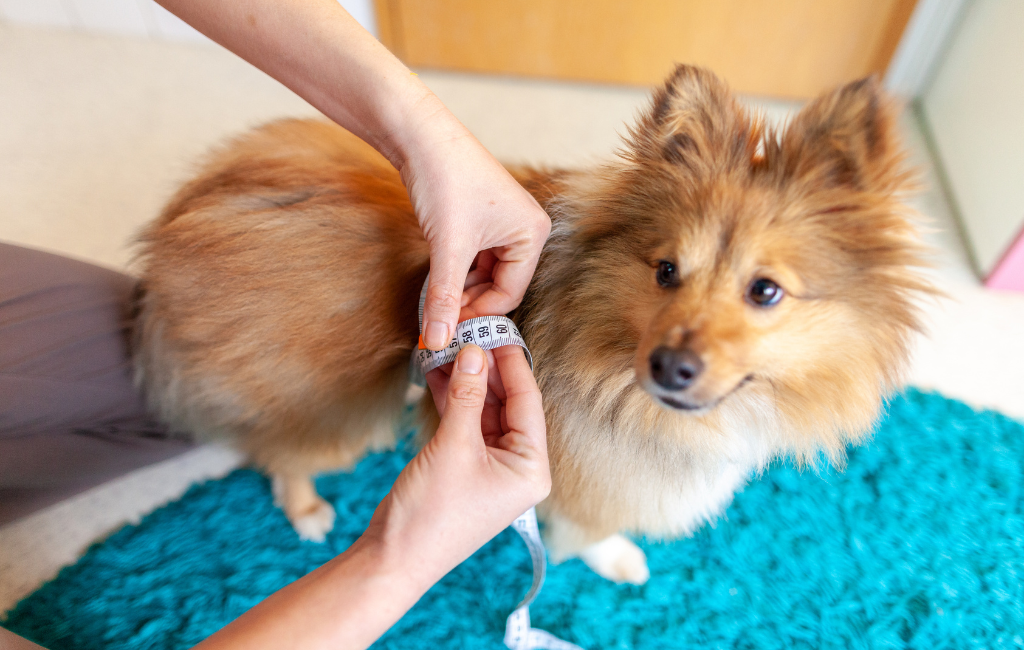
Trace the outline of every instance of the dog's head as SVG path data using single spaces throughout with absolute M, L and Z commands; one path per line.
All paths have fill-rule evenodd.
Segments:
M 588 278 L 579 280 L 574 293 L 599 310 L 605 331 L 586 333 L 607 342 L 594 348 L 596 365 L 631 362 L 633 400 L 643 399 L 673 413 L 712 420 L 728 410 L 756 404 L 778 421 L 782 447 L 805 457 L 822 448 L 838 456 L 846 442 L 870 430 L 886 394 L 897 386 L 907 360 L 910 334 L 919 327 L 915 299 L 930 288 L 914 271 L 923 264 L 910 211 L 901 201 L 909 180 L 898 139 L 895 108 L 873 79 L 852 83 L 810 102 L 779 135 L 749 116 L 719 79 L 703 69 L 681 66 L 655 95 L 652 105 L 630 132 L 620 163 L 604 169 L 573 232 L 578 245 L 584 247 Z

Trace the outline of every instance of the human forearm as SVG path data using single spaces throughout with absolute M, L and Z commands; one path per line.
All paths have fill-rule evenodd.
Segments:
M 435 435 L 407 465 L 377 509 L 365 533 L 342 555 L 273 595 L 197 647 L 201 650 L 276 650 L 281 647 L 311 649 L 360 649 L 368 646 L 396 622 L 437 580 L 509 524 L 515 517 L 545 497 L 550 489 L 542 403 L 527 361 L 518 348 L 498 348 L 493 355 L 501 377 L 505 418 L 485 428 L 482 416 L 488 387 L 488 362 L 482 350 L 471 345 L 460 353 L 445 389 L 447 393 L 442 420 Z
M 414 151 L 430 146 L 427 142 L 469 134 L 416 76 L 348 14 L 336 0 L 159 0 L 161 4 L 203 33 L 287 86 L 332 119 L 372 145 L 400 169 Z
M 433 351 L 446 347 L 454 330 L 468 273 L 479 252 L 488 251 L 491 283 L 474 301 L 475 314 L 501 314 L 515 309 L 524 295 L 551 226 L 548 217 L 535 201 L 409 69 L 352 19 L 335 0 L 157 0 L 193 26 L 275 78 L 382 153 L 399 170 L 430 251 L 430 279 L 423 314 L 423 341 Z
M 277 592 L 196 647 L 200 650 L 275 650 L 291 647 L 313 650 L 320 649 L 345 650 L 366 648 L 395 623 L 439 577 L 421 567 L 409 566 L 406 557 L 397 550 L 387 547 L 374 538 L 363 536 L 344 553 L 308 575 Z

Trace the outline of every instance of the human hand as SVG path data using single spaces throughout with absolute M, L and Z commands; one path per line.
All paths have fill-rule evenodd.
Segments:
M 485 430 L 489 427 L 496 427 L 500 419 L 500 411 L 503 405 L 502 396 L 504 392 L 501 376 L 496 365 L 493 350 L 484 350 L 487 357 L 488 376 L 487 383 L 488 389 L 484 402 L 482 421 Z M 491 287 L 486 268 L 481 270 L 478 265 L 470 272 L 466 282 L 468 288 L 463 293 L 461 303 L 462 307 L 458 319 L 459 323 L 484 314 L 479 314 L 474 310 L 473 301 Z M 425 379 L 438 412 L 444 414 L 450 379 L 455 365 L 453 361 L 426 373 Z M 487 252 L 481 254 L 482 258 Z
M 530 282 L 544 243 L 550 231 L 550 219 L 537 203 L 460 123 L 437 101 L 437 107 L 416 129 L 408 129 L 417 135 L 405 143 L 399 169 L 430 250 L 430 277 L 424 309 L 423 342 L 429 349 L 438 350 L 445 347 L 454 333 L 460 308 L 474 316 L 505 314 L 519 305 Z M 475 286 L 483 288 L 473 294 L 470 304 L 461 304 L 464 290 Z M 428 104 L 437 98 L 424 99 Z
M 505 314 L 517 306 L 526 292 L 551 223 L 537 203 L 461 124 L 423 82 L 350 17 L 338 3 L 325 0 L 250 0 L 244 3 L 189 0 L 159 0 L 165 6 L 207 35 L 274 77 L 383 154 L 400 172 L 430 250 L 431 272 L 424 317 L 424 343 L 434 351 L 446 346 L 455 330 L 459 301 L 471 264 L 482 250 L 491 256 L 478 262 L 478 267 L 494 284 L 474 301 L 479 315 Z
M 449 382 L 440 426 L 432 439 L 403 470 L 391 490 L 379 506 L 364 537 L 373 540 L 389 554 L 396 554 L 412 576 L 428 587 L 506 527 L 521 514 L 547 496 L 551 483 L 547 456 L 544 414 L 540 394 L 524 354 L 516 345 L 497 348 L 492 353 L 502 382 L 498 391 L 487 390 L 488 358 L 478 346 L 469 346 L 460 352 Z M 485 401 L 490 394 L 499 402 L 492 417 L 483 417 Z

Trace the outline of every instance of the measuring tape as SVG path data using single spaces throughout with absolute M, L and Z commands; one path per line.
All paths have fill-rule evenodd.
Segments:
M 504 316 L 484 316 L 466 320 L 457 325 L 455 334 L 445 348 L 439 351 L 433 351 L 426 348 L 420 335 L 418 347 L 411 360 L 412 372 L 411 380 L 420 387 L 425 387 L 425 374 L 430 371 L 446 364 L 454 362 L 459 352 L 467 345 L 474 344 L 486 350 L 509 345 L 517 345 L 522 348 L 532 370 L 534 365 L 532 357 L 520 332 L 511 319 Z M 424 307 L 429 279 L 429 273 L 420 294 L 418 314 L 420 331 L 422 332 Z
M 529 606 L 539 593 L 546 574 L 546 562 L 545 551 L 539 531 L 535 508 L 531 508 L 515 520 L 512 526 L 527 545 L 531 556 L 533 567 L 533 582 L 529 591 L 507 619 L 504 640 L 505 645 L 512 650 L 532 650 L 536 649 L 555 650 L 583 650 L 579 646 L 563 640 L 546 631 L 530 627 Z
M 468 345 L 473 344 L 487 350 L 509 345 L 519 345 L 523 349 L 532 370 L 533 366 L 532 357 L 520 333 L 513 322 L 505 316 L 485 316 L 469 319 L 458 324 L 455 335 L 447 347 L 440 351 L 433 351 L 426 348 L 421 341 L 414 355 L 417 364 L 424 374 L 429 371 L 454 361 L 461 349 Z
M 504 643 L 511 650 L 583 650 L 578 646 L 562 640 L 546 631 L 532 628 L 530 624 L 529 606 L 539 593 L 546 574 L 546 559 L 545 550 L 539 531 L 535 508 L 531 508 L 513 522 L 512 526 L 527 545 L 531 556 L 533 571 L 533 582 L 527 594 L 507 618 Z M 510 319 L 504 316 L 485 316 L 466 320 L 457 325 L 455 334 L 446 348 L 436 352 L 424 348 L 421 335 L 419 347 L 413 354 L 410 365 L 410 380 L 418 386 L 425 387 L 425 373 L 454 361 L 462 348 L 472 343 L 486 350 L 509 345 L 518 345 L 523 349 L 532 371 L 533 359 L 518 329 Z M 429 274 L 421 292 L 419 303 L 419 326 L 422 333 L 424 307 L 429 279 Z

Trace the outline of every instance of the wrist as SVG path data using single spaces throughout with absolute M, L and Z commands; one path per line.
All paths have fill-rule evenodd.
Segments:
M 409 608 L 448 571 L 439 569 L 425 555 L 426 550 L 399 530 L 387 530 L 387 526 L 380 526 L 374 521 L 342 557 L 350 555 L 353 563 L 357 563 L 365 574 L 372 577 L 373 581 L 385 587 L 398 598 L 407 600 Z
M 404 100 L 395 103 L 386 117 L 388 121 L 384 131 L 385 136 L 377 148 L 401 173 L 409 165 L 414 167 L 433 158 L 444 157 L 453 145 L 473 136 L 429 89 L 415 78 L 422 91 L 422 95 L 409 90 Z
M 322 109 L 330 118 L 350 130 L 377 150 L 400 172 L 411 160 L 434 151 L 445 142 L 470 133 L 465 128 L 426 85 L 399 60 L 378 42 L 367 35 L 373 42 L 367 46 L 376 55 L 358 61 L 357 71 L 342 68 L 341 77 L 326 86 L 332 90 Z M 352 102 L 352 94 L 361 95 L 362 101 Z
M 368 647 L 410 609 L 433 583 L 408 568 L 403 556 L 378 543 L 371 534 L 358 539 L 344 552 L 316 570 L 275 593 L 198 646 L 212 650 L 220 648 L 251 648 L 255 650 L 288 647 L 316 650 L 329 648 L 358 650 Z

